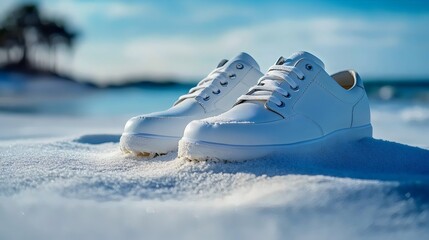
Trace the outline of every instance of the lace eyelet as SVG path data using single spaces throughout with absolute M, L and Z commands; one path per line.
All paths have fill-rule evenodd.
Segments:
M 292 90 L 296 92 L 299 91 L 299 86 L 298 86 L 294 88 L 290 87 Z
M 308 71 L 311 71 L 313 68 L 314 67 L 310 64 L 306 64 L 305 67 Z
M 218 95 L 216 94 L 221 94 L 219 93 L 221 92 L 219 88 L 217 91 L 212 91 L 212 93 Z
M 203 98 L 204 101 L 208 101 L 210 98 L 210 96 L 207 96 Z
M 236 65 L 236 68 L 241 70 L 242 69 L 244 68 L 243 64 L 239 63 Z
M 230 74 L 229 77 L 231 79 L 235 79 L 236 78 L 236 74 Z
M 228 84 L 228 82 L 220 82 L 220 85 L 224 87 L 226 87 Z
M 277 107 L 283 108 L 285 105 L 285 104 L 282 100 L 280 105 L 276 104 Z
M 299 80 L 303 81 L 305 78 L 305 76 L 304 76 L 301 78 L 298 77 Z

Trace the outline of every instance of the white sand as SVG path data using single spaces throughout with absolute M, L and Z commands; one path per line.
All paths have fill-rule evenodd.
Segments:
M 334 150 L 319 156 L 303 156 L 273 157 L 241 163 L 189 163 L 176 159 L 175 153 L 149 160 L 124 156 L 118 149 L 118 136 L 127 117 L 106 118 L 98 117 L 79 118 L 12 114 L 0 114 L 0 239 L 259 239 L 429 239 L 429 150 L 429 109 L 423 108 L 387 109 L 380 107 L 373 111 L 375 137 L 413 145 L 420 148 L 379 140 L 366 140 L 357 144 L 346 146 L 341 152 Z

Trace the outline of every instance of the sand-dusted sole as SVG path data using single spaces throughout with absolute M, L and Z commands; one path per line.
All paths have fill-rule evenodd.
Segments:
M 166 154 L 169 152 L 177 150 L 177 145 L 180 138 L 178 137 L 165 136 L 148 134 L 129 134 L 123 133 L 120 139 L 120 148 L 122 152 L 136 156 L 148 158 L 153 158 L 157 156 Z
M 131 155 L 138 157 L 150 159 L 153 158 L 163 155 L 167 154 L 165 153 L 146 152 L 134 151 L 133 151 L 122 147 L 120 148 L 123 153 Z
M 310 140 L 291 144 L 261 145 L 237 145 L 225 144 L 201 141 L 197 141 L 192 139 L 183 138 L 179 141 L 178 156 L 179 158 L 190 161 L 201 161 L 230 162 L 250 160 L 272 155 L 283 154 L 289 154 L 312 153 L 317 154 L 324 151 L 324 149 L 335 147 L 340 148 L 342 143 L 348 143 L 372 136 L 372 126 L 369 125 L 364 126 L 338 130 L 320 138 Z

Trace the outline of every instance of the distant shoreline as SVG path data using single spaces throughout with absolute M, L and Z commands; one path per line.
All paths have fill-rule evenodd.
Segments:
M 137 87 L 141 88 L 148 87 L 156 87 L 185 86 L 193 87 L 197 84 L 198 80 L 184 82 L 183 79 L 176 79 L 172 78 L 158 79 L 149 78 L 145 77 L 124 79 L 122 83 L 111 83 L 100 85 L 89 79 L 79 79 L 79 80 L 67 75 L 58 74 L 54 74 L 50 72 L 40 72 L 35 74 L 27 72 L 9 71 L 10 70 L 0 69 L 0 74 L 9 74 L 33 77 L 35 82 L 39 78 L 54 78 L 59 81 L 73 82 L 78 84 L 100 89 L 119 88 Z M 401 87 L 406 87 L 429 88 L 429 78 L 412 78 L 408 79 L 396 78 L 364 78 L 364 83 L 366 88 L 380 88 L 384 86 Z M 0 82 L 4 80 L 0 76 Z

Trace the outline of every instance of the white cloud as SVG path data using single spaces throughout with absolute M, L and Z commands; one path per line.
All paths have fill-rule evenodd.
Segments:
M 264 71 L 281 55 L 288 55 L 298 50 L 305 50 L 313 52 L 324 60 L 329 70 L 337 71 L 349 68 L 354 68 L 364 74 L 373 76 L 382 75 L 408 74 L 423 75 L 429 73 L 422 63 L 412 65 L 402 61 L 402 67 L 398 68 L 394 59 L 398 54 L 402 58 L 417 58 L 424 53 L 418 48 L 409 44 L 409 38 L 417 34 L 423 39 L 429 40 L 429 35 L 422 34 L 420 30 L 412 27 L 424 25 L 429 22 L 429 17 L 412 19 L 398 19 L 388 18 L 372 19 L 352 18 L 348 19 L 332 18 L 318 18 L 296 21 L 288 19 L 247 27 L 233 29 L 217 35 L 204 35 L 200 36 L 182 35 L 159 35 L 145 36 L 119 44 L 106 46 L 99 43 L 89 43 L 79 49 L 76 60 L 76 70 L 81 73 L 90 75 L 102 80 L 135 76 L 171 77 L 194 80 L 207 74 L 217 63 L 220 59 L 231 57 L 241 51 L 247 51 L 257 59 Z M 113 51 L 107 49 L 118 49 Z
M 115 18 L 124 18 L 137 16 L 143 13 L 145 13 L 149 12 L 150 8 L 147 6 L 140 4 L 131 4 L 127 3 L 127 4 L 116 2 L 108 4 L 105 7 L 105 12 L 108 17 Z
M 355 20 L 344 21 L 332 18 L 333 19 L 312 19 L 298 22 L 291 20 L 284 20 L 246 28 L 235 29 L 217 36 L 199 37 L 166 37 L 162 36 L 154 37 L 149 37 L 133 40 L 125 44 L 123 56 L 141 63 L 140 71 L 152 74 L 161 74 L 185 76 L 202 76 L 211 66 L 215 65 L 217 59 L 233 55 L 240 51 L 245 50 L 252 52 L 257 56 L 261 56 L 261 62 L 265 69 L 279 55 L 288 54 L 295 50 L 306 49 L 320 50 L 325 49 L 334 50 L 339 47 L 356 48 L 358 44 L 372 48 L 384 48 L 398 45 L 405 27 L 402 23 L 382 21 L 378 22 Z M 166 64 L 170 66 L 166 69 Z
M 101 2 L 85 1 L 77 1 L 67 0 L 57 1 L 53 2 L 48 0 L 44 0 L 42 3 L 43 9 L 47 11 L 50 15 L 51 14 L 58 16 L 66 17 L 71 20 L 76 24 L 82 26 L 88 23 L 90 17 L 98 15 L 113 19 L 128 18 L 137 16 L 143 13 L 146 14 L 153 11 L 153 7 L 146 4 L 138 3 L 129 3 L 105 1 Z

